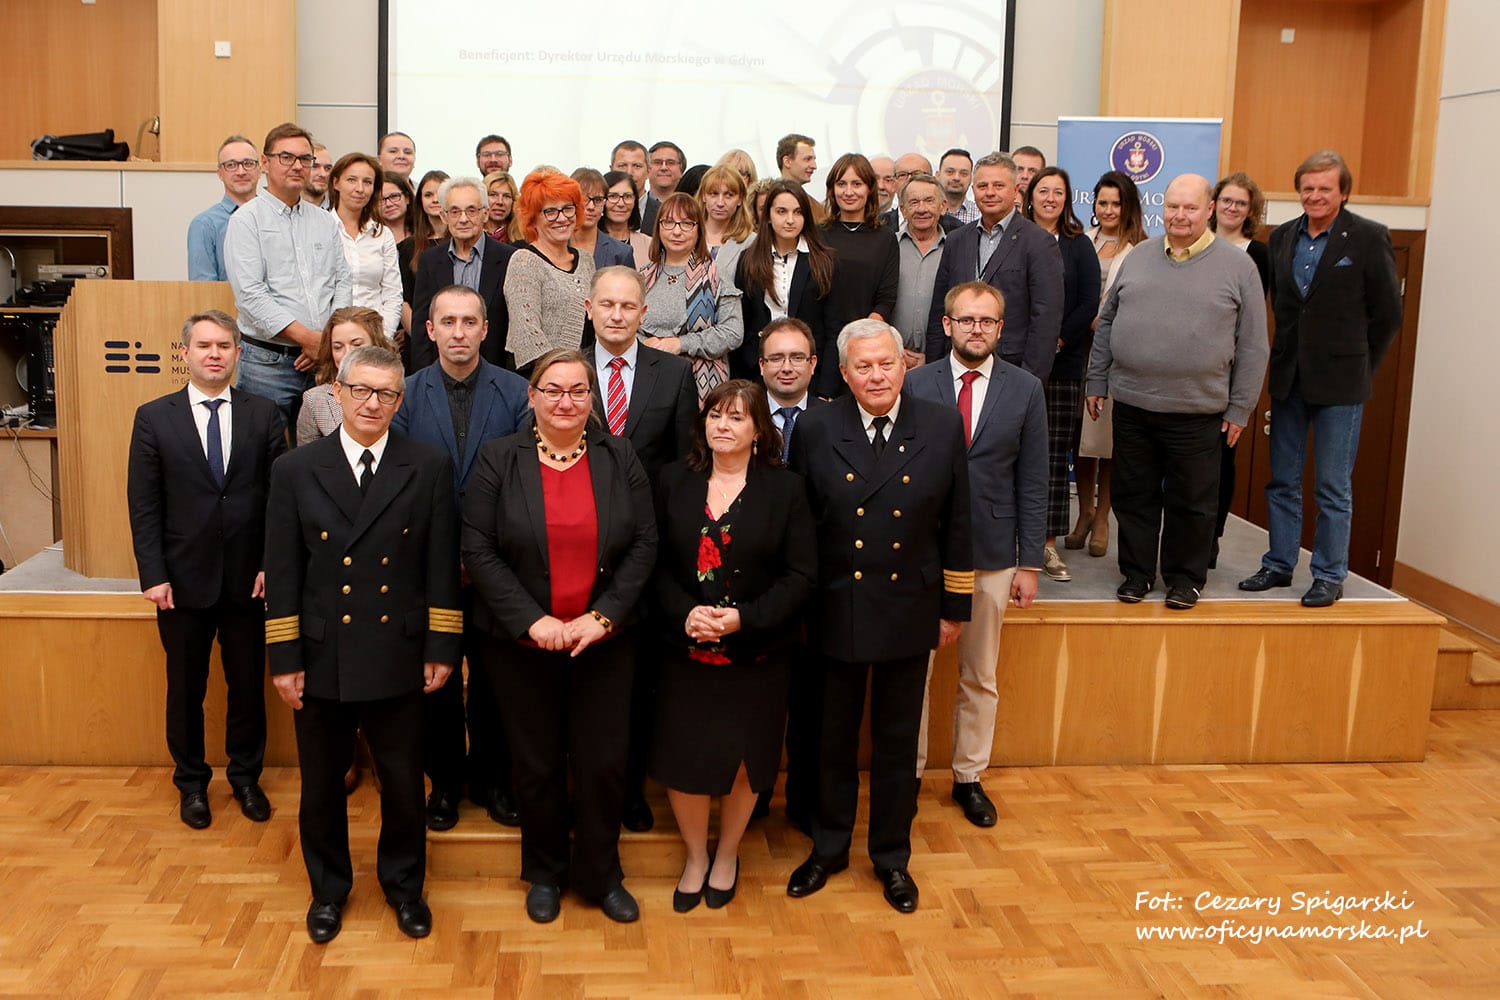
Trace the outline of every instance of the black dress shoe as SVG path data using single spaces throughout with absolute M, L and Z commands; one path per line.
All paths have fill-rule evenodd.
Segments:
M 654 815 L 649 805 L 644 798 L 632 798 L 626 800 L 622 813 L 622 824 L 625 829 L 634 832 L 645 832 L 651 830 L 654 825 Z
M 1164 602 L 1166 607 L 1178 610 L 1190 609 L 1196 605 L 1200 596 L 1197 588 L 1186 586 L 1173 586 L 1168 589 Z
M 801 898 L 812 895 L 822 889 L 830 876 L 848 868 L 847 856 L 831 859 L 823 859 L 814 854 L 796 868 L 790 877 L 787 888 L 787 894 L 794 898 Z
M 722 890 L 714 887 L 705 879 L 704 896 L 707 907 L 714 909 L 723 908 L 733 899 L 736 893 L 739 873 L 739 862 L 736 858 L 735 876 L 730 887 Z
M 458 821 L 458 796 L 453 793 L 438 790 L 434 790 L 430 795 L 427 802 L 427 825 L 430 830 L 441 831 L 453 828 Z
M 704 881 L 698 890 L 691 892 L 682 891 L 674 886 L 673 895 L 673 907 L 675 913 L 687 913 L 694 909 L 703 898 L 707 881 L 707 873 L 705 873 Z
M 1121 602 L 1131 604 L 1140 603 L 1151 590 L 1153 586 L 1152 581 L 1137 579 L 1126 579 L 1117 589 L 1117 597 Z
M 180 817 L 183 823 L 194 829 L 205 829 L 211 824 L 211 812 L 206 794 L 204 791 L 182 792 L 180 804 Z
M 1301 604 L 1306 607 L 1330 607 L 1342 597 L 1343 589 L 1341 584 L 1325 580 L 1314 580 L 1313 584 L 1301 599 Z
M 309 936 L 313 943 L 324 944 L 336 937 L 341 929 L 341 904 L 337 903 L 314 901 L 307 912 L 306 925 Z
M 597 905 L 608 918 L 618 923 L 628 923 L 636 921 L 639 917 L 639 911 L 636 899 L 621 885 L 617 885 L 597 900 Z
M 529 918 L 535 923 L 548 923 L 556 919 L 560 912 L 560 891 L 557 886 L 541 883 L 532 883 L 526 895 L 526 910 Z
M 1292 575 L 1263 567 L 1254 574 L 1238 583 L 1238 588 L 1243 591 L 1254 592 L 1261 592 L 1276 588 L 1287 587 L 1292 584 Z
M 271 807 L 268 799 L 257 783 L 233 788 L 233 797 L 239 802 L 243 816 L 255 822 L 267 822 L 271 815 Z
M 952 792 L 952 800 L 960 805 L 965 816 L 972 824 L 984 828 L 993 827 L 997 821 L 997 813 L 992 802 L 983 790 L 979 782 L 969 782 L 961 783 L 955 782 Z
M 916 911 L 919 895 L 917 886 L 905 868 L 877 869 L 875 874 L 882 884 L 884 897 L 893 908 L 902 913 L 911 913 Z
M 495 823 L 509 827 L 516 827 L 520 825 L 519 809 L 512 794 L 506 789 L 499 787 L 491 787 L 470 798 L 484 809 Z
M 407 936 L 413 938 L 424 938 L 430 934 L 432 927 L 432 917 L 430 909 L 423 899 L 419 898 L 414 900 L 390 904 L 395 913 L 399 929 Z

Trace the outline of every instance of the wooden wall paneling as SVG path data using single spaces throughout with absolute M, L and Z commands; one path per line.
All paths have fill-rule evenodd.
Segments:
M 1369 64 L 1365 85 L 1366 105 L 1363 126 L 1365 154 L 1357 190 L 1388 195 L 1412 195 L 1414 161 L 1423 158 L 1424 151 L 1413 143 L 1413 124 L 1420 95 L 1413 82 L 1418 79 L 1418 67 L 1425 39 L 1423 29 L 1424 0 L 1387 0 L 1372 7 Z M 1431 149 L 1424 152 L 1430 159 Z
M 68 134 L 113 128 L 117 140 L 129 143 L 135 153 L 136 132 L 142 122 L 157 111 L 156 0 L 104 0 L 88 5 L 71 0 L 8 0 L 4 5 L 4 30 L 0 32 L 0 63 L 5 69 L 5 113 L 0 116 L 0 159 L 30 159 L 30 142 L 42 134 Z
M 1424 759 L 1429 712 L 1433 697 L 1436 657 L 1427 652 L 1436 648 L 1438 625 L 1394 629 L 1361 629 L 1353 709 L 1347 753 L 1349 759 L 1372 760 L 1389 753 L 1389 759 L 1414 760 Z M 1423 663 L 1428 669 L 1415 669 Z
M 1331 625 L 1318 629 L 1316 646 L 1309 645 L 1311 637 L 1303 630 L 1288 628 L 1266 629 L 1263 634 L 1265 664 L 1251 759 L 1258 762 L 1272 762 L 1345 759 L 1349 698 L 1360 631 L 1357 627 Z M 1434 633 L 1431 656 L 1436 656 L 1436 637 Z
M 1056 764 L 1108 764 L 1124 759 L 1151 760 L 1156 681 L 1165 659 L 1164 634 L 1159 630 L 1134 624 L 1067 629 L 1066 644 L 1069 668 L 1062 699 L 1062 727 L 1056 743 Z
M 1228 117 L 1232 109 L 1236 58 L 1234 40 L 1240 17 L 1240 0 L 1105 0 L 1100 111 L 1104 116 L 1179 117 Z M 1170 57 L 1170 70 L 1162 62 Z
M 1000 659 L 997 668 L 998 705 L 992 761 L 997 766 L 1050 765 L 1055 760 L 1060 681 L 1065 683 L 1071 667 L 1067 642 L 1068 630 L 1079 626 L 1043 627 L 1019 620 L 1022 614 L 1011 608 L 1002 632 Z M 939 759 L 929 754 L 929 765 Z M 929 722 L 929 730 L 942 723 Z
M 1259 627 L 1229 627 L 1168 628 L 1165 635 L 1166 669 L 1155 727 L 1153 760 L 1158 763 L 1246 761 L 1251 751 L 1258 661 L 1261 647 Z
M 219 143 L 229 134 L 244 133 L 258 146 L 267 131 L 278 123 L 296 119 L 296 5 L 294 0 L 266 0 L 251 4 L 219 0 L 156 0 L 156 17 L 161 27 L 158 72 L 161 82 L 161 156 L 164 161 L 202 162 L 212 159 Z M 215 58 L 213 45 L 218 40 L 230 41 L 233 54 L 228 58 Z
M 1430 202 L 1441 92 L 1443 54 L 1445 49 L 1446 0 L 1429 0 L 1423 5 L 1421 25 L 1422 40 L 1419 48 L 1415 86 L 1417 92 L 1410 140 L 1413 150 L 1409 190 L 1410 195 L 1422 205 Z

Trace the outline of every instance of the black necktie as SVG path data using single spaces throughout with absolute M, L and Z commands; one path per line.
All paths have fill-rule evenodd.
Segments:
M 362 454 L 360 459 L 363 469 L 359 479 L 359 488 L 362 494 L 367 493 L 369 485 L 373 478 L 373 474 L 372 467 L 375 460 L 373 454 L 370 450 L 366 449 Z
M 890 424 L 890 418 L 886 416 L 878 416 L 873 419 L 872 424 L 874 431 L 872 445 L 877 458 L 882 455 L 886 445 L 885 430 L 886 426 Z
M 225 472 L 222 443 L 222 431 L 217 417 L 218 409 L 226 401 L 221 398 L 202 401 L 210 414 L 207 426 L 206 441 L 206 455 L 212 478 L 217 488 L 222 489 L 225 484 Z
M 782 417 L 782 425 L 781 430 L 783 438 L 783 445 L 782 454 L 783 464 L 787 463 L 789 456 L 790 442 L 793 429 L 799 413 L 799 408 L 794 406 L 779 407 L 776 412 Z

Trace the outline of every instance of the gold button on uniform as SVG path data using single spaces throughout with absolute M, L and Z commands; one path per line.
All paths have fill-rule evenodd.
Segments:
M 865 513 L 864 507 L 860 507 L 856 509 L 856 515 L 859 517 L 863 517 Z
M 865 546 L 862 540 L 856 540 L 854 544 L 856 549 L 861 549 Z
M 350 615 L 347 614 L 343 615 L 341 620 L 343 624 L 350 624 L 352 619 Z
M 382 557 L 381 561 L 381 565 L 384 566 L 388 565 L 390 561 L 388 557 Z M 899 511 L 897 511 L 895 515 L 899 517 Z
M 911 480 L 910 475 L 904 475 L 902 478 L 902 484 L 909 484 Z
M 352 557 L 346 556 L 343 559 L 343 565 L 347 566 L 352 565 Z
M 853 573 L 853 577 L 856 581 L 862 579 L 862 572 L 857 570 Z
M 405 536 L 409 535 L 410 531 L 410 528 L 403 528 L 402 534 Z
M 320 540 L 327 541 L 329 536 L 327 531 L 322 531 L 320 534 Z
M 384 624 L 389 622 L 389 615 L 382 615 L 380 619 L 380 623 Z
M 900 575 L 896 573 L 892 573 L 890 579 L 893 582 L 897 582 Z
M 380 589 L 380 593 L 384 594 L 388 593 L 389 589 L 388 585 L 381 585 Z M 897 547 L 899 548 L 899 544 Z
M 342 593 L 346 595 L 350 594 L 352 589 L 350 585 L 346 584 L 342 586 Z
M 902 516 L 902 512 L 898 509 L 894 509 L 892 517 L 899 518 Z
M 901 548 L 901 544 L 898 542 L 894 542 L 891 549 L 899 551 Z
M 846 481 L 853 482 L 855 478 L 854 474 L 851 472 L 846 474 Z

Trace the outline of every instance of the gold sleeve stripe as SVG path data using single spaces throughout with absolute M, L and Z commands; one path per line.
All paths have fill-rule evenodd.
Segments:
M 454 634 L 463 634 L 463 615 L 461 610 L 456 610 L 437 608 L 428 608 L 428 627 L 430 631 Z
M 274 643 L 292 641 L 300 639 L 300 624 L 298 616 L 289 616 L 281 618 L 268 619 L 265 628 L 265 635 L 267 643 Z
M 944 570 L 944 589 L 949 592 L 957 594 L 973 594 L 975 587 L 975 571 L 964 571 Z

